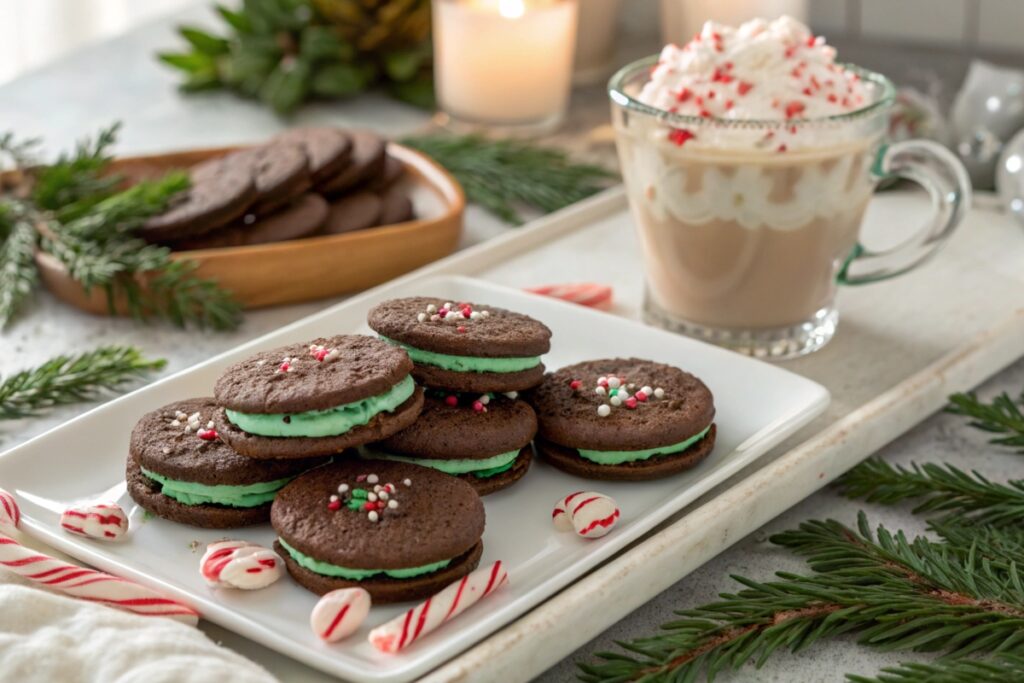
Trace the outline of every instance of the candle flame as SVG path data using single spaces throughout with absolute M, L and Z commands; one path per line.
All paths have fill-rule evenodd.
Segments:
M 511 19 L 517 19 L 521 17 L 525 14 L 525 8 L 523 0 L 499 0 L 499 14 L 503 17 Z

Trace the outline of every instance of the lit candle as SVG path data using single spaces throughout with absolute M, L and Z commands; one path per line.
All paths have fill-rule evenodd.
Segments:
M 440 108 L 456 121 L 492 125 L 538 127 L 553 127 L 563 118 L 569 98 L 578 5 L 578 0 L 433 0 L 435 67 L 435 80 Z

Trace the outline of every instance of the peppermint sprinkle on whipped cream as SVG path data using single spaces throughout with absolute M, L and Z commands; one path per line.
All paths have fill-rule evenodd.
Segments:
M 638 99 L 647 105 L 681 115 L 732 120 L 794 120 L 820 118 L 851 112 L 868 104 L 867 88 L 857 75 L 835 62 L 836 50 L 800 22 L 786 15 L 770 22 L 756 18 L 736 28 L 707 21 L 700 33 L 684 46 L 670 45 L 665 47 Z M 684 143 L 700 133 L 675 136 Z

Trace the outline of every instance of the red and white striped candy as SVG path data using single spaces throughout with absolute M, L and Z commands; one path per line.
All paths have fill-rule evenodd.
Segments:
M 356 587 L 336 590 L 324 594 L 313 609 L 310 619 L 311 627 L 318 637 L 327 642 L 334 642 L 342 640 L 356 631 L 367 617 L 371 604 L 370 594 L 363 588 Z
M 620 511 L 614 499 L 601 493 L 590 491 L 579 491 L 568 495 L 557 503 L 552 514 L 555 527 L 561 531 L 574 530 L 576 534 L 589 539 L 601 538 L 612 530 L 620 517 Z
M 128 530 L 128 519 L 123 509 L 115 503 L 102 503 L 79 507 L 73 507 L 66 510 L 62 513 L 60 523 L 62 528 L 72 534 L 103 540 L 112 541 L 122 538 Z
M 42 586 L 59 590 L 71 596 L 148 616 L 167 616 L 195 626 L 199 615 L 193 608 L 134 582 L 94 570 L 85 568 L 58 560 L 25 547 L 9 536 L 0 532 L 0 565 Z M 13 496 L 0 488 L 0 528 L 12 532 L 20 523 L 20 511 Z
M 609 309 L 612 303 L 613 291 L 610 286 L 594 283 L 574 283 L 568 284 L 545 285 L 526 288 L 527 292 L 548 296 L 584 306 L 605 310 Z
M 283 573 L 282 560 L 275 552 L 262 546 L 239 540 L 229 540 L 209 544 L 201 560 L 200 572 L 209 585 L 247 590 L 255 590 L 265 588 L 280 579 Z
M 488 567 L 472 572 L 404 614 L 373 629 L 369 635 L 369 641 L 377 649 L 386 653 L 395 653 L 436 629 L 444 623 L 454 618 L 481 599 L 492 593 L 509 581 L 503 562 L 499 561 Z

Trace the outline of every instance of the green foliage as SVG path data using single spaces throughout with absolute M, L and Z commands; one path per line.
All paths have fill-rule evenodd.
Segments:
M 519 224 L 523 222 L 519 209 L 527 206 L 547 214 L 583 199 L 603 189 L 614 174 L 599 166 L 575 163 L 561 150 L 512 139 L 492 140 L 477 135 L 455 136 L 444 134 L 430 134 L 403 139 L 401 143 L 426 153 L 449 171 L 460 181 L 470 201 L 481 205 L 508 223 Z
M 884 668 L 877 677 L 867 677 L 848 674 L 847 679 L 854 683 L 1005 683 L 1024 680 L 1024 656 L 1003 653 L 984 660 L 964 660 L 942 661 L 934 663 L 904 663 L 897 666 Z
M 21 371 L 0 380 L 0 419 L 14 419 L 38 415 L 56 406 L 94 400 L 101 392 L 119 389 L 128 382 L 165 365 L 165 360 L 151 360 L 144 358 L 139 350 L 133 347 L 107 346 L 73 356 L 62 355 L 52 359 L 35 368 Z
M 400 0 L 331 0 L 323 4 L 331 16 L 322 15 L 310 0 L 246 0 L 237 11 L 217 4 L 215 10 L 226 25 L 227 35 L 220 36 L 189 25 L 178 28 L 187 45 L 187 51 L 158 53 L 158 60 L 183 73 L 182 88 L 187 91 L 226 88 L 245 96 L 257 98 L 281 114 L 289 114 L 310 98 L 334 99 L 354 96 L 379 83 L 399 99 L 424 107 L 433 106 L 430 38 L 392 41 L 374 39 L 368 44 L 350 39 L 350 35 L 375 36 L 402 35 L 404 27 L 423 16 L 424 3 Z M 429 35 L 429 10 L 426 31 Z
M 114 175 L 104 173 L 112 157 L 111 150 L 116 141 L 121 124 L 115 123 L 99 132 L 95 139 L 86 138 L 80 141 L 72 153 L 62 153 L 54 163 L 34 171 L 32 198 L 37 207 L 45 211 L 64 212 L 63 216 L 79 215 L 89 209 L 92 205 L 114 193 L 121 179 Z
M 1024 415 L 1019 404 L 1024 403 L 1024 393 L 1016 402 L 1005 392 L 996 397 L 989 403 L 982 402 L 972 391 L 971 393 L 960 393 L 950 396 L 950 403 L 947 412 L 972 418 L 971 426 L 990 433 L 1006 435 L 991 439 L 990 443 L 1016 448 L 1018 454 L 1024 454 Z
M 38 277 L 34 261 L 36 234 L 34 227 L 21 210 L 20 204 L 11 204 L 6 206 L 6 212 L 10 212 L 10 222 L 6 221 L 0 246 L 0 331 L 4 328 L 20 309 L 34 291 Z

